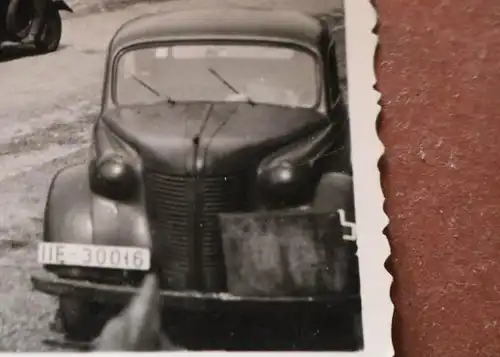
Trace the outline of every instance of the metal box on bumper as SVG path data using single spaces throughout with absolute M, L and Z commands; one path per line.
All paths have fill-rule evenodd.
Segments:
M 351 268 L 356 255 L 352 250 L 352 243 L 343 240 L 342 229 L 337 212 L 323 213 L 297 209 L 288 211 L 276 211 L 230 214 L 220 214 L 221 230 L 226 266 L 228 292 L 237 296 L 290 297 L 317 297 L 347 293 L 352 280 Z

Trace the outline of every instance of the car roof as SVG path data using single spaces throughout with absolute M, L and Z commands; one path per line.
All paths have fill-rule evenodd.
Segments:
M 116 52 L 129 45 L 146 41 L 159 41 L 167 39 L 184 38 L 222 37 L 233 38 L 253 38 L 283 40 L 303 45 L 316 46 L 321 36 L 323 28 L 320 20 L 300 12 L 288 10 L 271 10 L 239 8 L 208 8 L 206 9 L 184 10 L 156 13 L 138 17 L 127 22 L 117 31 L 110 44 L 110 52 Z

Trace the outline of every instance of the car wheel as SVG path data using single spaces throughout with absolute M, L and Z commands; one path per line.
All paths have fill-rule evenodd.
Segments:
M 57 314 L 57 318 L 60 325 L 61 332 L 69 339 L 74 341 L 89 342 L 96 338 L 100 333 L 105 324 L 113 315 L 113 311 L 103 304 L 65 297 L 61 297 L 59 301 L 59 308 Z
M 31 27 L 33 15 L 33 6 L 32 1 L 26 0 L 11 0 L 9 4 L 7 9 L 6 20 L 6 28 L 10 36 L 15 40 L 20 40 L 28 35 Z
M 56 8 L 51 6 L 48 10 L 47 20 L 42 34 L 40 40 L 36 44 L 36 49 L 41 52 L 48 53 L 56 51 L 59 46 L 62 35 L 62 20 L 59 12 Z

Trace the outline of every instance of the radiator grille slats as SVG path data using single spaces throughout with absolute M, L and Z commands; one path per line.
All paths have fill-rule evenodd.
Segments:
M 234 212 L 242 208 L 243 202 L 244 184 L 238 176 L 202 177 L 184 177 L 168 175 L 160 169 L 161 165 L 151 163 L 146 165 L 143 172 L 145 183 L 147 208 L 154 240 L 153 245 L 157 251 L 157 256 L 161 266 L 162 274 L 162 283 L 166 289 L 194 289 L 202 291 L 225 291 L 225 271 L 220 232 L 217 214 L 221 212 Z

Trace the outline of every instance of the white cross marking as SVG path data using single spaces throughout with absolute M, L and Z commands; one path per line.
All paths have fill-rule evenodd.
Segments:
M 343 234 L 343 239 L 349 241 L 357 241 L 356 225 L 354 222 L 350 222 L 346 220 L 346 215 L 345 210 L 341 209 L 338 210 L 338 211 L 340 223 L 343 228 L 347 228 L 351 230 L 351 234 Z

